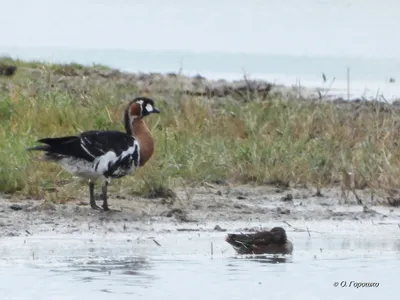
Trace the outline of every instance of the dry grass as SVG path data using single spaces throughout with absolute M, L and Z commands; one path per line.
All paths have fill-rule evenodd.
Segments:
M 158 116 L 150 116 L 147 120 L 156 141 L 156 152 L 151 161 L 134 175 L 123 179 L 113 181 L 111 188 L 114 192 L 143 194 L 161 188 L 171 188 L 179 184 L 210 182 L 222 180 L 258 184 L 281 182 L 319 187 L 339 185 L 345 190 L 356 188 L 368 188 L 372 190 L 392 194 L 400 185 L 400 148 L 398 144 L 400 118 L 394 107 L 383 109 L 381 104 L 375 103 L 343 104 L 285 99 L 275 96 L 262 101 L 253 96 L 245 102 L 236 101 L 228 97 L 224 101 L 181 95 L 178 90 L 167 94 L 146 94 L 155 100 L 162 113 Z M 25 148 L 34 144 L 35 140 L 42 137 L 74 134 L 80 131 L 96 129 L 115 129 L 122 130 L 121 117 L 127 99 L 138 96 L 138 88 L 131 82 L 122 82 L 117 78 L 107 80 L 107 84 L 90 78 L 90 68 L 86 72 L 88 78 L 82 79 L 60 77 L 60 69 L 71 73 L 74 66 L 51 67 L 39 64 L 17 62 L 25 68 L 18 70 L 13 78 L 0 78 L 0 191 L 39 198 L 48 198 L 62 202 L 86 192 L 86 185 L 72 177 L 55 164 L 35 161 L 36 153 L 26 153 Z

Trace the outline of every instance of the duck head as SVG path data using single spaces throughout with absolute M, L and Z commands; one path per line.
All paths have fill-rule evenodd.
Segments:
M 281 227 L 275 227 L 270 230 L 272 242 L 278 244 L 282 244 L 286 243 L 287 239 L 287 236 L 285 230 Z

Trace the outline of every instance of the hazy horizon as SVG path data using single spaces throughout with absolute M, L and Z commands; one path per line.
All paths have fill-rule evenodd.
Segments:
M 383 0 L 378 3 L 372 0 L 340 0 L 333 2 L 325 0 L 288 0 L 284 2 L 253 0 L 244 2 L 237 0 L 204 1 L 195 5 L 182 0 L 169 1 L 151 0 L 141 3 L 124 0 L 88 0 L 84 2 L 53 0 L 14 0 L 4 1 L 2 21 L 8 25 L 0 27 L 0 54 L 25 59 L 35 59 L 53 62 L 76 62 L 84 64 L 98 63 L 133 72 L 175 72 L 182 69 L 191 74 L 197 73 L 209 77 L 224 76 L 227 80 L 237 77 L 245 72 L 254 77 L 289 85 L 300 83 L 306 86 L 320 85 L 322 71 L 330 78 L 337 78 L 333 88 L 346 88 L 346 68 L 351 68 L 351 88 L 357 88 L 357 93 L 368 89 L 373 96 L 384 91 L 385 95 L 400 95 L 399 81 L 388 83 L 390 78 L 400 79 L 400 42 L 397 38 L 397 29 L 400 25 L 396 7 L 400 7 L 400 3 L 393 0 Z
M 322 0 L 286 0 L 284 3 L 270 0 L 247 0 L 244 6 L 240 0 L 221 0 L 217 2 L 206 0 L 195 5 L 183 0 L 165 2 L 158 0 L 149 0 L 145 3 L 135 3 L 125 0 L 106 1 L 90 0 L 83 2 L 76 0 L 65 1 L 57 0 L 14 0 L 1 3 L 5 12 L 2 16 L 3 23 L 8 25 L 0 29 L 0 43 L 5 46 L 30 47 L 36 46 L 105 49 L 198 51 L 203 52 L 232 52 L 292 55 L 338 55 L 364 57 L 400 57 L 400 43 L 396 37 L 400 22 L 395 7 L 400 7 L 400 3 L 393 0 L 383 0 L 378 3 L 372 0 L 340 0 L 333 2 Z

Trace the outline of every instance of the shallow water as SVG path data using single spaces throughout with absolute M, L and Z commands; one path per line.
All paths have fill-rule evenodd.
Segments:
M 400 237 L 394 232 L 383 230 L 383 235 L 354 233 L 351 239 L 348 234 L 325 233 L 321 234 L 313 232 L 310 238 L 306 232 L 287 232 L 295 245 L 293 256 L 288 256 L 286 260 L 263 257 L 238 257 L 224 240 L 225 232 L 194 232 L 130 234 L 107 234 L 103 235 L 87 234 L 65 235 L 45 234 L 22 237 L 10 237 L 0 240 L 0 293 L 3 299 L 96 299 L 176 299 L 284 299 L 377 299 L 383 297 L 387 299 L 396 299 L 397 284 L 400 266 Z M 350 287 L 334 287 L 334 282 L 352 282 L 379 282 L 379 287 L 360 288 Z M 211 242 L 213 246 L 213 255 L 211 255 Z

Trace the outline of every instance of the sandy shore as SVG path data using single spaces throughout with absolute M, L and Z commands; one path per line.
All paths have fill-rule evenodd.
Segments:
M 306 222 L 331 221 L 375 222 L 377 224 L 400 224 L 400 208 L 381 205 L 378 199 L 373 199 L 364 191 L 358 191 L 358 196 L 363 200 L 363 205 L 358 204 L 354 196 L 349 194 L 346 201 L 341 197 L 339 189 L 321 190 L 321 195 L 317 195 L 315 190 L 303 188 L 286 188 L 271 186 L 263 186 L 257 187 L 243 186 L 214 185 L 209 184 L 189 190 L 181 189 L 175 190 L 177 196 L 173 199 L 149 199 L 136 197 L 132 198 L 110 195 L 110 204 L 113 208 L 122 210 L 122 212 L 102 212 L 92 210 L 88 205 L 88 201 L 72 202 L 61 205 L 46 203 L 41 200 L 26 200 L 0 199 L 0 236 L 14 236 L 36 232 L 50 231 L 64 234 L 89 231 L 94 230 L 98 233 L 116 232 L 155 231 L 153 224 L 169 224 L 171 230 L 219 231 L 232 230 L 238 230 L 239 228 L 224 228 L 225 224 L 233 223 L 250 224 L 241 230 L 252 230 L 252 226 L 259 224 L 274 224 L 288 228 L 292 225 Z

